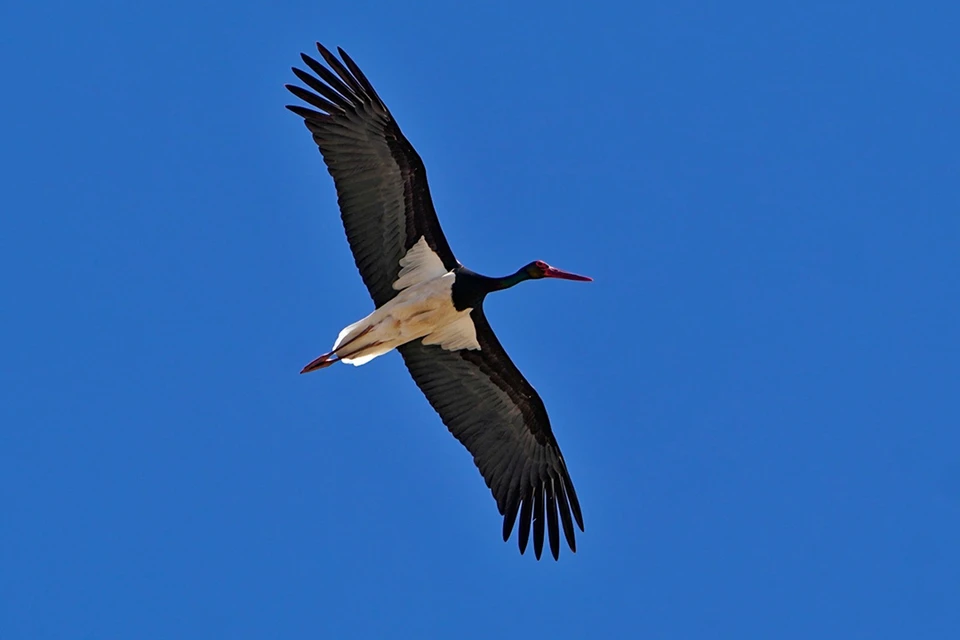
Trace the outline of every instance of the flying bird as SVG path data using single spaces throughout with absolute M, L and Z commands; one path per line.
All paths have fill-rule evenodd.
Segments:
M 341 330 L 331 350 L 306 365 L 301 373 L 319 370 L 340 361 L 358 366 L 397 348 L 411 375 L 451 433 L 470 451 L 503 516 L 503 539 L 507 542 L 517 522 L 519 553 L 525 553 L 532 527 L 535 556 L 540 560 L 546 531 L 553 558 L 559 559 L 561 526 L 571 551 L 576 551 L 574 523 L 583 531 L 582 510 L 541 398 L 510 359 L 483 314 L 485 295 L 531 280 L 550 278 L 589 282 L 591 278 L 563 271 L 537 260 L 504 277 L 488 277 L 469 270 L 456 259 L 442 231 L 430 196 L 424 164 L 358 65 L 339 47 L 340 60 L 317 42 L 317 48 L 327 67 L 304 53 L 300 56 L 310 72 L 293 67 L 293 72 L 307 88 L 286 84 L 287 89 L 310 106 L 286 105 L 289 110 L 303 118 L 334 181 L 343 225 L 358 269 L 376 307 L 371 314 Z

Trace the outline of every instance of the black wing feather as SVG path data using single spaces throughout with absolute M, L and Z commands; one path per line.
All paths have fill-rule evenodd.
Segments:
M 541 556 L 544 542 L 544 498 L 543 483 L 538 483 L 535 488 L 534 501 L 533 527 L 534 533 L 534 549 L 536 557 L 539 560 Z
M 565 537 L 572 551 L 576 551 L 575 533 L 571 519 L 570 510 L 562 479 L 556 483 L 556 487 L 558 499 L 558 508 Z
M 545 506 L 547 519 L 547 527 L 551 552 L 555 560 L 559 558 L 559 531 L 557 511 L 557 499 L 554 487 L 554 477 L 551 475 L 549 482 L 545 483 L 546 497 L 546 502 Z
M 441 229 L 430 195 L 424 164 L 358 66 L 341 49 L 342 63 L 318 42 L 318 50 L 330 69 L 304 54 L 303 61 L 315 75 L 295 68 L 294 73 L 310 90 L 287 84 L 290 92 L 317 110 L 288 104 L 288 109 L 303 118 L 321 153 L 336 186 L 343 225 L 360 274 L 376 306 L 381 306 L 397 294 L 392 287 L 400 271 L 399 260 L 422 237 L 450 271 L 459 265 Z
M 352 90 L 358 97 L 363 96 L 365 92 L 359 81 L 355 78 L 331 52 L 317 42 L 318 49 L 325 61 L 330 67 Z M 338 50 L 343 56 L 343 52 L 338 48 Z M 367 96 L 371 98 L 374 96 Z
M 559 557 L 560 524 L 571 550 L 576 551 L 573 521 L 583 530 L 582 516 L 564 460 L 552 431 L 542 400 L 509 358 L 490 327 L 481 306 L 471 312 L 481 350 L 446 351 L 438 346 L 426 346 L 419 340 L 398 347 L 413 378 L 450 431 L 471 453 L 503 516 L 503 537 L 506 542 L 516 523 L 521 554 L 526 550 L 532 527 L 535 556 L 540 559 L 546 531 L 553 557 Z

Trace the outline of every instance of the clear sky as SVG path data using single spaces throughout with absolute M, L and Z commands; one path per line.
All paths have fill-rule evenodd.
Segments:
M 0 394 L 0 633 L 2 640 L 437 637 L 460 638 L 957 638 L 960 609 L 960 3 L 867 1 L 743 2 L 218 2 L 5 2 L 0 10 L 4 71 L 0 249 L 3 352 Z M 365 71 L 426 163 L 436 207 L 457 257 L 474 270 L 500 276 L 536 258 L 595 278 L 594 284 L 536 282 L 490 297 L 486 312 L 510 354 L 543 396 L 583 505 L 586 528 L 577 553 L 539 562 L 500 540 L 501 518 L 479 474 L 410 380 L 397 354 L 300 377 L 299 368 L 329 347 L 340 329 L 372 310 L 340 228 L 332 183 L 301 120 L 284 110 L 291 67 L 317 40 L 344 47 Z

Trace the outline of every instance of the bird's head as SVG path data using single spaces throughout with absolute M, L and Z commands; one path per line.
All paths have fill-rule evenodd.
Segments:
M 538 260 L 530 263 L 523 268 L 523 272 L 531 279 L 553 278 L 587 282 L 592 281 L 592 278 L 568 272 L 552 267 L 546 263 Z

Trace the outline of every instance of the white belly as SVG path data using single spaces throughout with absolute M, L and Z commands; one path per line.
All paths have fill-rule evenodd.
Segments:
M 405 343 L 422 338 L 425 344 L 437 345 L 447 350 L 471 349 L 480 350 L 469 308 L 458 312 L 452 302 L 451 290 L 456 276 L 451 272 L 407 286 L 397 296 L 365 318 L 345 328 L 340 334 L 333 349 L 342 360 L 358 366 Z

